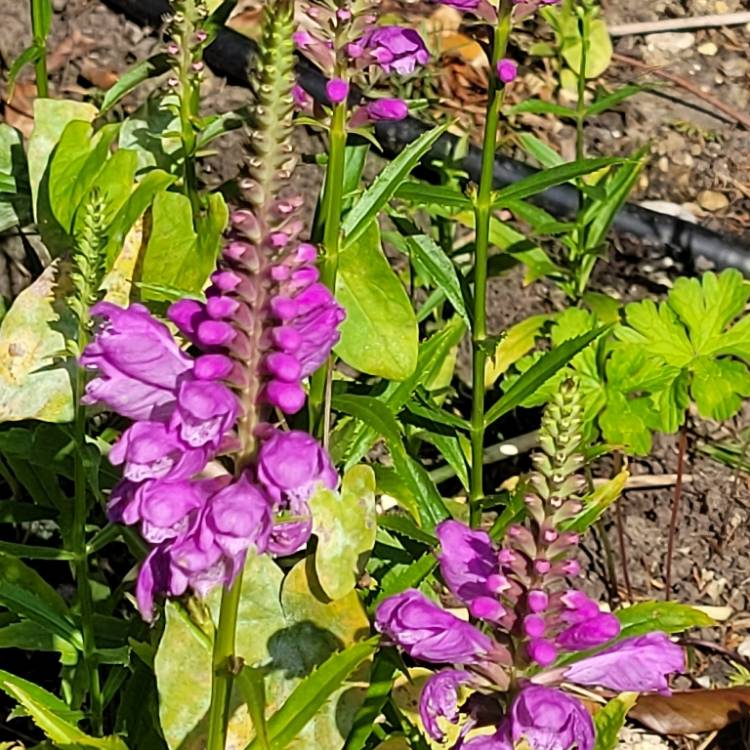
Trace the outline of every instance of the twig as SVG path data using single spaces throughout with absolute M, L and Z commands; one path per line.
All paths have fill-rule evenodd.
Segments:
M 657 68 L 634 58 L 618 53 L 613 53 L 613 60 L 647 71 L 658 77 L 671 82 L 694 95 L 746 128 L 750 131 L 750 114 L 738 110 L 711 94 L 704 92 L 698 86 L 682 76 Z
M 651 475 L 645 474 L 643 475 L 631 476 L 626 483 L 622 491 L 637 490 L 648 490 L 674 486 L 678 480 L 678 474 L 669 474 Z M 596 478 L 593 485 L 597 488 L 606 484 L 611 480 L 607 478 Z M 682 484 L 692 483 L 693 479 L 693 475 L 687 474 L 682 476 Z
M 682 492 L 684 462 L 687 445 L 687 429 L 684 423 L 680 431 L 678 449 L 677 480 L 675 484 L 669 528 L 665 580 L 665 600 L 669 601 L 671 594 L 672 572 L 672 564 L 681 496 Z
M 685 30 L 724 27 L 750 23 L 750 12 L 745 11 L 725 14 L 715 14 L 695 17 L 662 19 L 652 22 L 644 22 L 617 24 L 608 27 L 609 34 L 614 37 Z

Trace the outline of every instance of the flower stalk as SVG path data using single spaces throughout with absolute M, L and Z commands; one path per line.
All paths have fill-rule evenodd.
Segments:
M 38 98 L 47 98 L 49 94 L 49 88 L 47 62 L 47 36 L 49 32 L 52 11 L 51 0 L 31 0 L 31 8 L 32 30 L 36 51 L 35 62 L 35 72 Z
M 472 526 L 478 526 L 481 514 L 481 502 L 484 496 L 483 479 L 483 464 L 485 429 L 485 369 L 487 358 L 487 338 L 486 311 L 490 225 L 492 206 L 493 175 L 499 118 L 504 95 L 504 87 L 496 75 L 491 75 L 484 138 L 480 181 L 474 209 L 476 238 L 474 265 L 474 288 L 472 342 L 472 397 L 471 428 L 470 521 Z M 493 73 L 505 55 L 512 26 L 513 0 L 500 0 L 498 11 L 498 21 L 494 31 L 491 65 Z

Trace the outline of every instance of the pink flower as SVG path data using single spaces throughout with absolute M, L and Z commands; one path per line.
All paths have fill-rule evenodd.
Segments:
M 500 79 L 504 84 L 508 84 L 512 82 L 516 79 L 518 72 L 517 63 L 509 58 L 504 58 L 497 63 L 497 73 Z
M 341 79 L 336 78 L 329 81 L 326 86 L 326 93 L 329 100 L 334 105 L 344 102 L 347 98 L 349 90 L 349 83 Z
M 369 31 L 360 41 L 361 46 L 367 50 L 384 72 L 405 75 L 413 73 L 418 65 L 425 65 L 430 59 L 429 53 L 420 35 L 413 29 L 396 26 L 382 26 Z

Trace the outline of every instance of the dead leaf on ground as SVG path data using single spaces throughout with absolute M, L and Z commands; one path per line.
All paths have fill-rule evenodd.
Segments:
M 636 720 L 651 730 L 662 734 L 683 735 L 721 730 L 728 725 L 737 721 L 750 718 L 750 687 L 726 688 L 675 692 L 671 696 L 645 695 L 639 697 L 637 704 L 629 711 L 629 717 Z
M 5 122 L 12 127 L 17 128 L 28 139 L 33 129 L 34 124 L 33 113 L 33 103 L 36 96 L 36 85 L 30 81 L 17 81 L 14 90 L 12 99 L 8 101 L 7 92 L 3 92 L 3 100 L 5 109 L 4 116 Z

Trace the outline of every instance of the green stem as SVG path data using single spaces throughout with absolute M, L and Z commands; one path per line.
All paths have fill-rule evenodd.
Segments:
M 237 621 L 242 585 L 242 572 L 241 570 L 232 586 L 223 590 L 218 623 L 214 640 L 212 662 L 212 685 L 211 698 L 208 715 L 209 719 L 208 737 L 206 750 L 225 750 L 230 706 L 231 691 L 236 672 L 234 663 Z
M 80 611 L 83 646 L 83 664 L 88 676 L 92 725 L 95 732 L 101 734 L 103 730 L 103 705 L 99 675 L 96 659 L 96 647 L 93 623 L 94 608 L 88 568 L 88 553 L 85 535 L 85 530 L 88 513 L 86 466 L 84 462 L 84 453 L 86 445 L 86 419 L 84 407 L 80 406 L 80 401 L 84 388 L 84 371 L 77 367 L 75 379 L 76 401 L 77 407 L 74 428 L 77 450 L 75 456 L 73 522 L 71 544 L 75 559 L 74 566 Z M 86 325 L 82 322 L 78 345 L 78 350 L 82 352 L 86 342 L 85 330 Z
M 590 12 L 585 2 L 578 9 L 578 26 L 581 39 L 581 57 L 577 83 L 576 124 L 576 160 L 580 162 L 586 158 L 585 141 L 586 105 L 585 99 L 586 85 L 586 72 L 589 53 L 590 19 Z M 577 243 L 576 257 L 573 264 L 575 271 L 575 293 L 578 297 L 582 296 L 587 285 L 590 272 L 590 263 L 586 261 L 587 256 L 586 227 L 580 224 L 577 230 Z M 581 196 L 581 214 L 586 207 L 585 184 L 585 180 L 582 176 L 578 181 L 579 192 Z
M 484 137 L 480 183 L 475 205 L 475 222 L 476 240 L 474 266 L 474 296 L 472 342 L 472 397 L 471 430 L 472 462 L 470 480 L 470 520 L 472 526 L 477 526 L 481 516 L 481 501 L 484 495 L 483 484 L 483 474 L 485 392 L 486 338 L 486 306 L 490 225 L 492 206 L 493 175 L 499 118 L 504 92 L 496 73 L 497 64 L 505 55 L 512 26 L 512 0 L 500 0 L 498 23 L 494 32 L 491 66 L 490 85 Z
M 50 0 L 32 0 L 31 6 L 32 26 L 34 44 L 38 50 L 38 54 L 35 66 L 37 93 L 38 98 L 47 98 L 49 94 L 47 63 L 47 46 L 48 20 L 51 13 Z
M 347 109 L 346 101 L 334 106 L 332 117 L 328 160 L 323 201 L 324 230 L 323 235 L 323 244 L 324 254 L 321 271 L 321 280 L 331 291 L 335 292 L 341 236 L 341 216 L 342 212 L 347 133 L 346 129 Z M 323 415 L 326 397 L 326 384 L 328 377 L 328 370 L 333 367 L 333 360 L 329 362 L 314 374 L 311 381 L 309 400 L 310 418 L 311 429 L 321 429 L 325 420 L 321 419 Z

